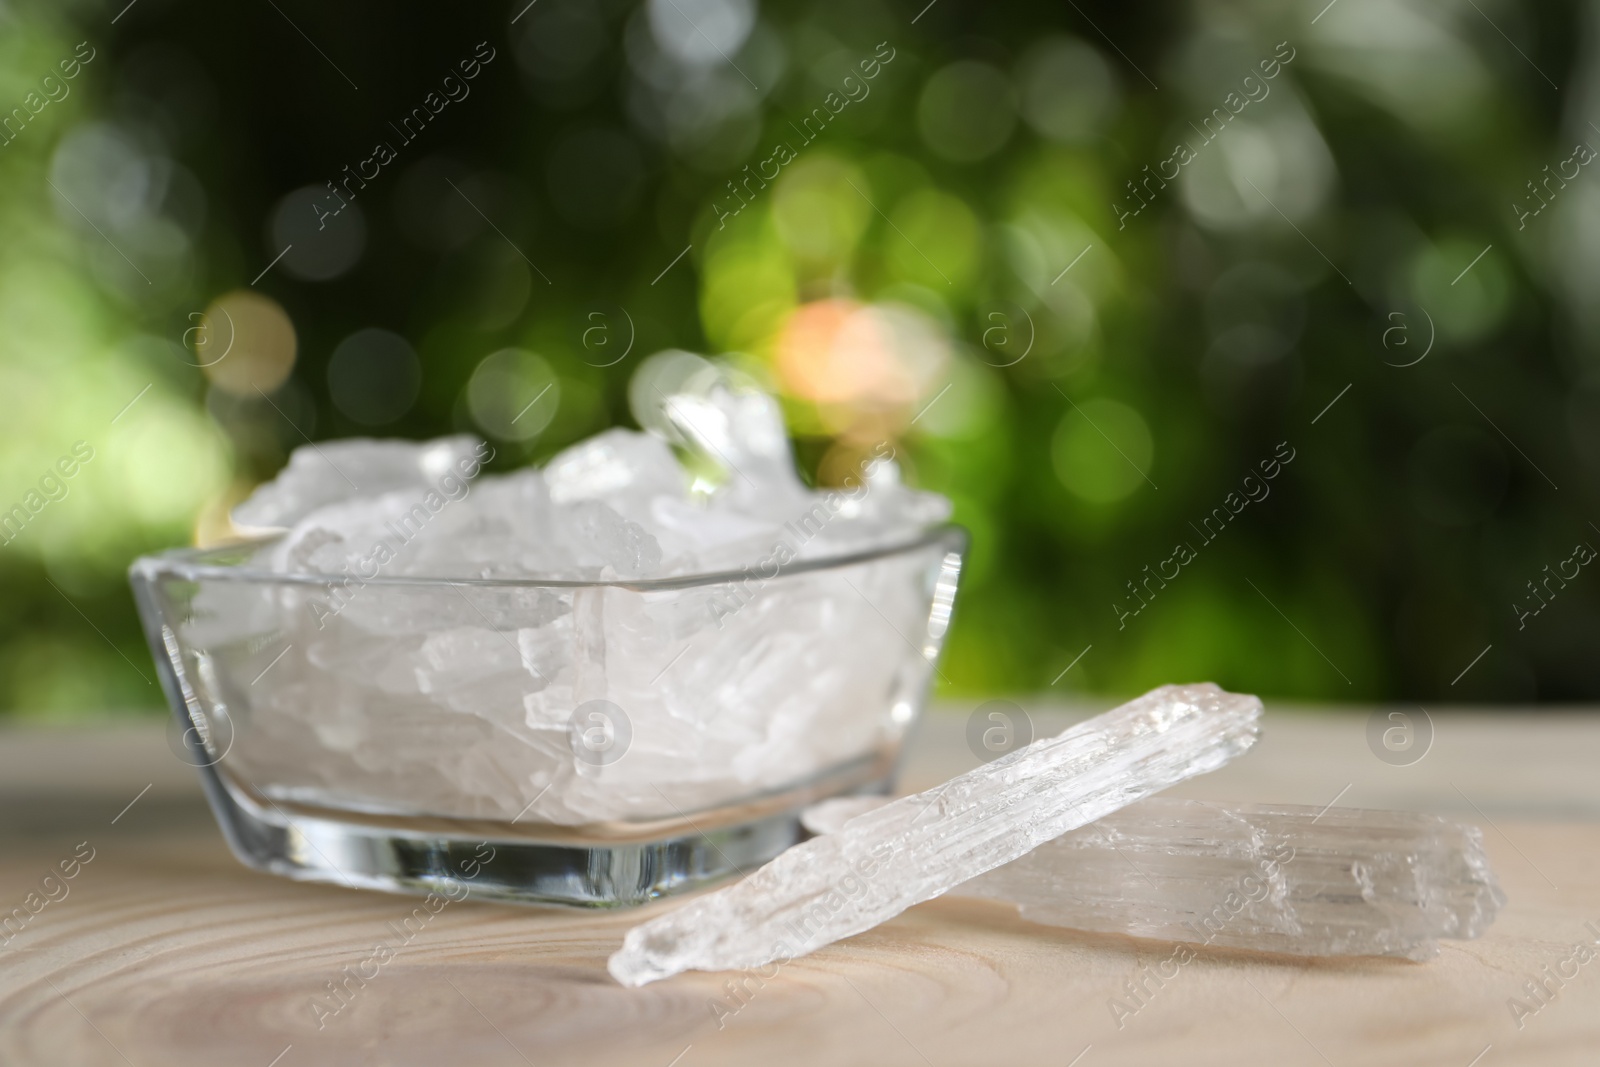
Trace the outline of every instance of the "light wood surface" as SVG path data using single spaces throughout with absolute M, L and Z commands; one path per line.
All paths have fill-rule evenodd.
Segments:
M 1388 767 L 1367 750 L 1365 711 L 1345 714 L 1269 714 L 1264 742 L 1242 761 L 1181 791 L 1186 795 L 1254 801 L 1410 807 L 1478 822 L 1510 903 L 1483 940 L 1448 943 L 1432 964 L 1367 959 L 1315 962 L 1205 949 L 1119 1027 L 1108 1004 L 1142 968 L 1167 958 L 1172 946 L 1028 925 L 997 904 L 949 898 L 921 905 L 887 925 L 784 966 L 775 978 L 730 995 L 730 975 L 688 974 L 635 991 L 616 986 L 603 961 L 644 912 L 601 914 L 545 911 L 467 901 L 446 905 L 320 1028 L 312 1002 L 347 967 L 357 968 L 416 906 L 415 899 L 288 882 L 242 869 L 229 855 L 204 806 L 193 772 L 168 753 L 160 726 L 0 731 L 0 914 L 22 904 L 48 872 L 92 848 L 93 856 L 0 951 L 0 1064 L 294 1067 L 311 1064 L 695 1067 L 723 1064 L 991 1065 L 1230 1064 L 1440 1065 L 1600 1064 L 1600 957 L 1585 964 L 1541 1007 L 1522 987 L 1600 936 L 1600 720 L 1591 715 L 1435 714 L 1435 744 L 1413 767 Z M 908 789 L 926 787 L 977 762 L 963 744 L 966 708 L 948 708 L 921 724 L 903 780 Z M 1071 713 L 1033 709 L 1038 734 L 1059 730 Z M 1508 1000 L 1539 1009 L 1516 1025 Z

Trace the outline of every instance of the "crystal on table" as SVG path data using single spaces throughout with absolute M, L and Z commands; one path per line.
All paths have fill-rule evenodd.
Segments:
M 1347 808 L 1319 808 L 1290 805 L 1236 805 L 1151 797 L 1059 838 L 951 890 L 952 894 L 1010 902 L 1028 921 L 1089 931 L 1309 956 L 1381 955 L 1423 960 L 1438 955 L 1437 939 L 1476 939 L 1487 929 L 1505 900 L 1487 860 L 1479 829 L 1429 814 Z M 833 833 L 853 817 L 885 802 L 880 798 L 840 798 L 808 809 L 804 822 L 814 833 Z
M 739 883 L 703 897 L 630 931 L 609 964 L 610 973 L 624 985 L 637 986 L 687 970 L 740 969 L 798 956 L 880 924 L 916 903 L 931 899 L 1054 838 L 1189 777 L 1217 769 L 1249 749 L 1256 739 L 1261 706 L 1257 698 L 1227 693 L 1210 684 L 1164 687 L 953 779 L 933 790 L 898 800 L 855 818 L 839 831 L 793 847 Z

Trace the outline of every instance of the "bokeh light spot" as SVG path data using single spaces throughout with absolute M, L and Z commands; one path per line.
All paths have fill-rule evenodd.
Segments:
M 324 186 L 309 185 L 292 191 L 280 200 L 272 213 L 267 242 L 270 256 L 284 255 L 275 268 L 304 281 L 328 281 L 347 273 L 360 259 L 366 243 L 366 226 L 360 207 L 348 198 L 341 208 L 339 199 Z
M 1183 200 L 1195 219 L 1209 228 L 1226 231 L 1252 229 L 1264 224 L 1286 228 L 1291 224 L 1304 223 L 1321 211 L 1332 192 L 1336 176 L 1333 156 L 1317 127 L 1300 111 L 1282 107 L 1258 120 L 1243 113 L 1217 132 L 1183 131 L 1180 135 L 1196 156 L 1183 167 L 1179 178 Z M 1138 209 L 1139 201 L 1133 198 L 1126 206 Z
M 910 418 L 919 399 L 929 396 L 944 375 L 949 361 L 948 345 L 937 325 L 921 311 L 899 304 L 862 305 L 846 299 L 826 299 L 798 308 L 785 324 L 777 346 L 777 373 L 782 389 L 791 396 L 824 407 L 824 420 L 836 430 L 847 428 L 864 415 L 888 411 Z
M 755 24 L 756 10 L 754 0 L 650 0 L 647 10 L 652 35 L 662 50 L 680 62 L 691 66 L 706 66 L 725 61 L 742 46 Z
M 1023 57 L 1018 70 L 1021 93 L 1021 111 L 1028 124 L 1041 136 L 1063 142 L 1080 142 L 1098 135 L 1112 118 L 1120 104 L 1120 90 L 1108 64 L 1095 48 L 1075 38 L 1053 37 L 1037 44 Z
M 1144 418 L 1130 406 L 1107 398 L 1091 398 L 1069 405 L 1055 431 L 1052 443 L 1052 460 L 1057 477 L 1066 488 L 1085 501 L 1098 504 L 1113 503 L 1128 496 L 1145 483 L 1154 453 L 1153 440 Z
M 1427 309 L 1437 327 L 1439 337 L 1446 343 L 1466 343 L 1483 338 L 1501 324 L 1509 308 L 1512 294 L 1512 282 L 1503 260 L 1492 248 L 1485 248 L 1490 242 L 1451 237 L 1422 247 L 1411 261 L 1408 282 L 1416 302 Z
M 630 410 L 641 427 L 671 439 L 679 433 L 666 418 L 663 411 L 665 399 L 679 392 L 698 392 L 698 384 L 714 380 L 719 370 L 702 356 L 679 349 L 670 349 L 654 353 L 642 360 L 629 381 L 628 392 Z
M 344 416 L 364 426 L 377 426 L 392 422 L 404 415 L 416 401 L 421 385 L 421 365 L 415 351 L 403 337 L 384 329 L 368 328 L 352 333 L 335 348 L 328 365 L 328 385 L 334 405 Z
M 924 87 L 917 109 L 918 130 L 933 153 L 953 162 L 972 163 L 993 154 L 1009 139 L 1016 122 L 1016 99 L 1010 82 L 1002 72 L 987 64 L 966 60 L 948 65 L 931 76 Z
M 737 239 L 724 242 L 713 241 L 708 252 L 700 296 L 701 316 L 706 335 L 716 349 L 724 351 L 764 351 L 783 320 L 796 304 L 796 282 L 793 265 L 776 241 L 762 233 L 763 239 Z
M 485 432 L 501 440 L 522 442 L 536 438 L 554 418 L 560 402 L 560 383 L 553 369 L 545 359 L 525 349 L 506 348 L 485 357 L 473 372 L 466 391 L 468 408 L 473 418 Z
M 872 214 L 871 206 L 858 191 L 868 188 L 867 180 L 857 169 L 833 158 L 824 156 L 799 161 L 779 179 L 773 195 L 773 220 L 784 243 L 800 257 L 817 261 L 844 262 L 851 255 Z
M 978 267 L 982 231 L 975 215 L 961 199 L 925 187 L 912 192 L 896 205 L 891 216 L 895 228 L 886 239 L 887 258 L 898 277 L 939 290 L 971 284 Z
M 200 324 L 207 339 L 207 361 L 202 372 L 222 391 L 241 397 L 273 392 L 287 380 L 296 360 L 297 342 L 294 326 L 284 309 L 269 297 L 248 289 L 233 290 L 214 300 L 204 313 Z

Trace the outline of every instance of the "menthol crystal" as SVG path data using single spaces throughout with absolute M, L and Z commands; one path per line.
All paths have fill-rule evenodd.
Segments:
M 1381 955 L 1423 960 L 1437 955 L 1437 939 L 1473 939 L 1484 933 L 1505 900 L 1486 858 L 1479 829 L 1433 815 L 1407 812 L 1280 805 L 1234 805 L 1153 797 L 1122 809 L 951 890 L 951 894 L 989 898 L 1017 905 L 1023 918 L 1034 922 L 1091 931 L 1311 956 Z M 806 813 L 807 826 L 827 833 L 868 808 L 879 798 L 849 798 L 822 803 Z
M 1010 861 L 1055 838 L 1184 779 L 1219 768 L 1254 745 L 1261 701 L 1202 684 L 1164 687 L 956 778 L 933 790 L 898 800 L 851 820 L 841 831 L 797 845 L 737 884 L 698 899 L 630 931 L 609 964 L 610 973 L 625 985 L 638 986 L 686 970 L 741 969 L 801 955 L 882 923 L 910 907 Z
M 239 524 L 281 533 L 252 547 L 251 568 L 284 575 L 284 583 L 206 581 L 177 629 L 181 644 L 200 650 L 246 732 L 221 769 L 278 803 L 519 823 L 521 828 L 671 819 L 842 775 L 861 782 L 883 774 L 923 698 L 946 619 L 930 619 L 930 596 L 945 613 L 961 560 L 947 539 L 931 536 L 949 516 L 949 501 L 902 483 L 889 446 L 865 453 L 837 491 L 808 488 L 797 474 L 778 402 L 726 368 L 677 352 L 678 381 L 637 395 L 635 414 L 651 432 L 612 429 L 563 449 L 543 467 L 486 473 L 496 449 L 469 436 L 422 443 L 358 440 L 308 445 L 234 513 Z M 626 751 L 598 765 L 574 751 L 576 709 L 602 699 L 625 715 Z M 799 563 L 884 551 L 854 564 L 804 570 Z M 612 583 L 578 588 L 518 583 L 550 581 Z M 684 579 L 682 585 L 647 587 L 651 579 Z M 693 580 L 732 571 L 737 581 Z

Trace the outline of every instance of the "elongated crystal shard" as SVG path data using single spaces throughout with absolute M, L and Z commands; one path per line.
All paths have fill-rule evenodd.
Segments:
M 797 845 L 737 884 L 704 896 L 631 930 L 609 962 L 610 973 L 624 985 L 637 986 L 687 970 L 741 969 L 796 957 L 878 925 L 905 910 L 1176 782 L 1219 768 L 1251 747 L 1257 735 L 1261 701 L 1204 684 L 1165 687 L 953 779 L 933 790 L 898 800 L 851 820 L 841 831 Z
M 1310 956 L 1380 955 L 1422 960 L 1438 955 L 1437 939 L 1471 939 L 1482 935 L 1505 901 L 1486 857 L 1479 829 L 1432 815 L 1406 812 L 1276 805 L 1237 806 L 1154 797 L 1129 806 L 952 890 L 954 894 L 991 898 L 1016 904 L 1023 918 L 1046 925 Z
M 1381 955 L 1423 960 L 1437 955 L 1437 939 L 1474 939 L 1484 932 L 1505 902 L 1476 827 L 1421 813 L 1286 805 L 1235 805 L 1151 797 L 1065 835 L 951 890 L 951 894 L 1011 902 L 1028 921 L 1083 930 L 1310 956 Z M 816 834 L 836 832 L 852 818 L 889 802 L 883 797 L 852 797 L 828 801 L 807 810 L 803 822 Z

